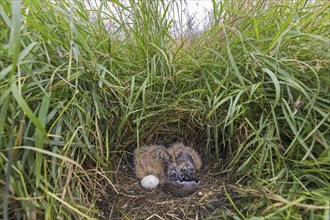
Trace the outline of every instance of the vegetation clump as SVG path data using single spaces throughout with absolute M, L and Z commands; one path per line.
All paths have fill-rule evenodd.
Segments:
M 168 219 L 330 219 L 330 213 L 330 94 L 329 1 L 315 0 L 250 1 L 212 0 L 213 7 L 204 26 L 197 28 L 194 18 L 180 8 L 186 1 L 132 1 L 71 1 L 67 0 L 25 1 L 1 0 L 0 5 L 0 147 L 0 214 L 3 219 L 145 219 L 149 218 Z M 190 197 L 177 199 L 160 191 L 147 192 L 142 189 L 132 171 L 132 150 L 145 144 L 170 144 L 178 141 L 184 141 L 201 153 L 204 163 L 200 175 L 202 189 Z

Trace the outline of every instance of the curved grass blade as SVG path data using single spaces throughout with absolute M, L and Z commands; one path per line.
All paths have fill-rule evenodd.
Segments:
M 271 78 L 275 87 L 275 98 L 273 106 L 273 110 L 276 107 L 279 101 L 280 97 L 280 84 L 276 76 L 272 71 L 267 68 L 262 68 L 262 71 L 266 72 Z

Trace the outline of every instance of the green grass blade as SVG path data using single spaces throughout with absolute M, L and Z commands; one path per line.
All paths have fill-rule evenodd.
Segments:
M 49 107 L 50 97 L 50 95 L 49 94 L 45 94 L 43 97 L 41 104 L 39 109 L 38 120 L 43 128 L 45 128 L 47 115 Z M 35 171 L 36 179 L 36 187 L 38 187 L 40 183 L 41 172 L 42 160 L 42 154 L 39 152 L 37 152 L 36 155 L 36 173 Z M 36 148 L 43 149 L 45 142 L 45 138 L 42 133 L 42 131 L 37 128 L 36 127 L 35 134 L 35 144 Z
M 10 88 L 13 95 L 13 96 L 20 107 L 21 107 L 23 111 L 28 117 L 36 127 L 41 133 L 43 137 L 47 141 L 49 141 L 47 132 L 46 131 L 44 127 L 38 119 L 34 114 L 19 92 L 18 88 L 15 83 L 12 83 L 11 87 Z

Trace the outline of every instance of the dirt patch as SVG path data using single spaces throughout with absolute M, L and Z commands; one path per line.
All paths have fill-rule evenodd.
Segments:
M 116 173 L 116 184 L 112 185 L 107 181 L 101 180 L 103 189 L 100 189 L 97 200 L 97 208 L 103 212 L 98 214 L 97 218 L 102 219 L 201 219 L 217 215 L 222 212 L 232 208 L 224 192 L 224 186 L 233 198 L 235 193 L 228 191 L 227 185 L 231 183 L 225 178 L 220 176 L 218 167 L 213 165 L 203 167 L 197 176 L 200 181 L 198 190 L 190 196 L 181 198 L 174 197 L 164 192 L 160 186 L 154 190 L 146 190 L 141 187 L 139 182 L 135 177 L 133 170 L 125 166 Z

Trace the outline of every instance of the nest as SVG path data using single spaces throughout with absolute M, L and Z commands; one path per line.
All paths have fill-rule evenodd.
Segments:
M 141 142 L 147 144 L 161 144 L 167 146 L 178 141 L 183 142 L 187 141 L 187 146 L 193 146 L 195 150 L 201 153 L 202 158 L 207 158 L 211 161 L 204 160 L 203 168 L 198 172 L 199 187 L 196 192 L 186 197 L 175 197 L 165 192 L 160 185 L 155 190 L 147 190 L 141 187 L 140 182 L 136 177 L 134 173 L 133 157 L 132 152 L 135 147 L 131 142 L 123 143 L 123 148 L 129 151 L 123 151 L 110 160 L 118 163 L 111 166 L 116 168 L 117 171 L 112 172 L 112 180 L 107 179 L 110 175 L 103 172 L 102 177 L 98 176 L 98 182 L 96 204 L 97 208 L 102 212 L 96 215 L 97 219 L 201 219 L 213 216 L 219 216 L 224 211 L 229 211 L 233 209 L 232 205 L 226 196 L 224 187 L 232 198 L 238 197 L 234 190 L 231 189 L 230 185 L 236 185 L 224 175 L 219 172 L 223 170 L 222 162 L 216 162 L 216 160 L 206 156 L 206 141 L 205 132 L 201 129 L 192 129 L 192 127 L 184 127 L 181 132 L 172 128 L 164 129 L 164 125 L 162 132 L 155 132 L 155 129 L 151 130 L 152 134 L 148 139 L 141 137 Z
M 132 168 L 128 166 L 124 166 L 116 173 L 115 184 L 109 184 L 109 181 L 101 180 L 101 185 L 104 187 L 99 191 L 97 201 L 97 208 L 102 211 L 97 216 L 98 219 L 201 219 L 219 214 L 224 210 L 231 208 L 231 205 L 226 197 L 224 190 L 224 186 L 230 184 L 226 178 L 219 175 L 219 167 L 215 164 L 210 164 L 202 168 L 197 177 L 200 181 L 198 190 L 190 196 L 184 197 L 174 197 L 166 193 L 160 186 L 153 190 L 147 190 L 141 187 L 140 182 L 135 176 Z M 231 192 L 227 190 L 228 193 L 235 194 Z

